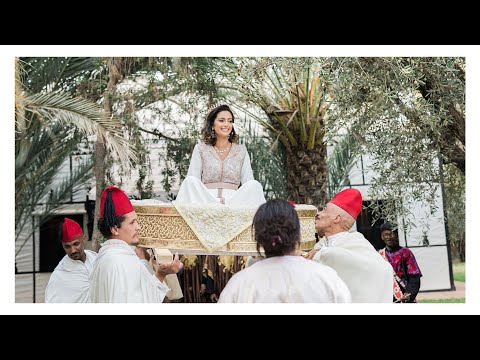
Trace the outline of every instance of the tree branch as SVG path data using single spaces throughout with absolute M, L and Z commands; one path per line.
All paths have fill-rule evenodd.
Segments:
M 170 141 L 177 143 L 179 143 L 179 140 L 167 136 L 160 132 L 156 130 L 150 131 L 152 130 L 148 130 L 141 127 L 138 127 L 139 130 L 156 136 L 160 138 L 163 138 Z

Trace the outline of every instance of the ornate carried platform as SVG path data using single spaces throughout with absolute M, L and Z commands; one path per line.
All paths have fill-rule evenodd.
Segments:
M 138 216 L 138 220 L 141 227 L 140 236 L 142 246 L 160 249 L 168 249 L 173 253 L 203 255 L 239 255 L 243 256 L 250 255 L 254 256 L 258 254 L 256 248 L 256 243 L 251 234 L 251 226 L 249 226 L 232 239 L 225 245 L 214 251 L 208 251 L 187 222 L 178 211 L 173 204 L 143 204 L 142 201 L 131 201 Z M 301 224 L 301 240 L 300 249 L 305 251 L 312 249 L 315 244 L 315 222 L 314 218 L 317 210 L 314 206 L 306 205 L 297 205 L 296 208 Z

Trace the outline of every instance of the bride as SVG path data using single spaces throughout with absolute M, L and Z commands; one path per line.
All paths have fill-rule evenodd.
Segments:
M 188 172 L 173 203 L 182 214 L 186 215 L 185 207 L 196 206 L 206 204 L 210 207 L 216 208 L 214 219 L 214 223 L 204 227 L 208 229 L 208 235 L 196 233 L 201 242 L 207 242 L 215 238 L 215 232 L 227 233 L 239 225 L 231 222 L 239 221 L 242 217 L 232 213 L 221 215 L 224 210 L 236 211 L 240 212 L 242 208 L 249 208 L 250 212 L 255 211 L 257 207 L 266 202 L 261 184 L 254 179 L 249 156 L 245 146 L 239 144 L 239 137 L 235 132 L 233 111 L 226 105 L 221 105 L 209 111 L 202 133 L 202 142 L 196 145 L 192 155 Z M 207 256 L 198 259 L 202 273 L 199 289 L 192 284 L 198 284 L 198 280 L 194 274 L 186 271 L 186 278 L 191 280 L 191 284 L 186 282 L 186 286 L 193 291 L 192 298 L 197 299 L 195 294 L 198 289 L 202 302 L 216 302 L 220 293 L 234 273 L 245 266 L 246 257 L 238 256 Z M 203 212 L 208 213 L 210 209 L 206 207 L 200 207 Z M 226 230 L 219 225 L 227 226 Z
M 175 203 L 180 204 L 208 204 L 217 203 L 224 204 L 230 207 L 257 207 L 266 202 L 261 184 L 254 179 L 249 156 L 246 147 L 238 143 L 239 138 L 234 129 L 234 115 L 228 105 L 220 105 L 209 112 L 206 119 L 206 124 L 202 131 L 203 135 L 202 143 L 196 145 L 193 152 L 188 172 L 179 190 Z

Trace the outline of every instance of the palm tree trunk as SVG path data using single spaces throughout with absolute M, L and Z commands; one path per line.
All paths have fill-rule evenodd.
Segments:
M 101 139 L 97 138 L 95 152 L 95 159 L 94 170 L 96 181 L 96 194 L 94 226 L 96 225 L 100 216 L 100 205 L 102 192 L 105 187 L 105 176 L 106 170 L 105 161 L 107 153 L 105 142 L 101 141 Z M 116 91 L 116 86 L 123 77 L 122 72 L 122 64 L 125 58 L 110 58 L 108 61 L 109 79 L 104 96 L 104 110 L 106 115 L 112 114 L 112 98 Z M 96 226 L 94 228 L 92 238 L 92 250 L 98 251 L 100 246 L 100 241 L 102 240 L 103 236 Z
M 312 150 L 308 150 L 302 145 L 295 147 L 287 148 L 288 187 L 289 195 L 290 199 L 300 204 L 307 204 L 319 207 L 325 205 L 327 197 L 327 179 L 328 175 L 326 159 L 327 155 L 327 148 L 325 144 L 315 146 Z

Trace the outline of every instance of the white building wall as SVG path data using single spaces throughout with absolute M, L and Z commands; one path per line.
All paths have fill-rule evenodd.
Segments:
M 423 275 L 421 282 L 421 291 L 438 290 L 450 289 L 453 282 L 450 277 L 450 271 L 443 210 L 443 204 L 441 190 L 439 185 L 436 194 L 436 212 L 431 215 L 430 207 L 418 202 L 413 205 L 410 210 L 411 212 L 405 220 L 405 223 L 410 223 L 414 225 L 406 230 L 401 226 L 404 222 L 400 217 L 398 220 L 399 227 L 398 232 L 400 245 L 409 247 L 415 256 Z M 350 183 L 361 192 L 364 200 L 372 200 L 369 195 L 368 192 L 374 174 L 370 169 L 371 159 L 367 156 L 363 156 L 361 160 L 359 159 L 349 174 Z M 429 246 L 423 246 L 423 235 L 427 234 Z
M 414 254 L 417 261 L 422 272 L 421 285 L 421 291 L 442 290 L 451 290 L 450 273 L 447 248 L 446 246 L 435 246 L 433 247 L 415 247 L 410 249 Z

